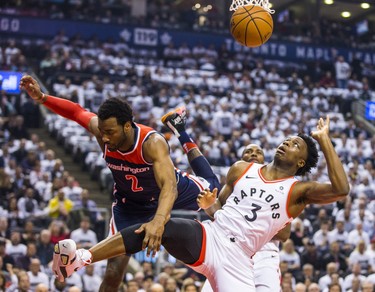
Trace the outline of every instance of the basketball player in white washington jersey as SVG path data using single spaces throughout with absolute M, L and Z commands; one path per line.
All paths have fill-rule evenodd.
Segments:
M 274 159 L 271 163 L 264 165 L 242 161 L 236 162 L 229 170 L 226 183 L 222 190 L 227 194 L 224 205 L 217 198 L 217 188 L 212 193 L 208 190 L 202 191 L 197 200 L 201 208 L 216 210 L 213 221 L 207 220 L 201 223 L 190 219 L 172 218 L 166 223 L 162 239 L 162 243 L 168 252 L 173 256 L 207 277 L 214 291 L 222 292 L 239 291 L 256 291 L 253 276 L 253 263 L 250 258 L 277 234 L 283 228 L 302 212 L 307 204 L 318 204 L 331 203 L 344 198 L 349 193 L 349 185 L 345 171 L 329 137 L 329 117 L 325 122 L 321 118 L 318 123 L 317 130 L 312 132 L 312 136 L 319 144 L 326 160 L 330 182 L 326 183 L 298 181 L 293 175 L 303 175 L 317 165 L 318 152 L 312 138 L 302 134 L 288 138 L 277 148 Z M 144 242 L 144 230 L 140 223 L 122 230 L 110 238 L 105 239 L 88 250 L 84 249 L 76 249 L 76 243 L 70 239 L 63 240 L 56 244 L 52 269 L 60 282 L 85 265 L 127 253 L 133 254 L 145 248 L 148 242 Z
M 271 241 L 267 243 L 253 256 L 254 266 L 254 281 L 256 292 L 279 292 L 281 289 L 280 285 L 281 279 L 281 275 L 279 267 L 280 262 L 279 251 L 279 240 L 284 241 L 290 237 L 291 224 L 289 224 L 279 232 Z M 242 154 L 242 161 L 264 164 L 264 153 L 261 147 L 255 144 L 248 144 L 245 148 Z M 208 281 L 206 280 L 200 292 L 209 292 L 213 291 Z M 214 214 L 210 214 L 206 212 L 212 219 Z M 219 195 L 226 196 L 222 191 Z

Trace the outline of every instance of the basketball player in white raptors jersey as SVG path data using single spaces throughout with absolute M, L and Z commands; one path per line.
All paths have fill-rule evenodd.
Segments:
M 320 204 L 331 203 L 342 199 L 349 193 L 349 183 L 340 159 L 336 153 L 329 137 L 329 117 L 326 121 L 319 119 L 317 129 L 310 134 L 318 142 L 326 160 L 330 183 L 321 183 L 314 181 L 299 181 L 293 176 L 306 174 L 317 164 L 318 152 L 314 141 L 308 136 L 301 134 L 289 137 L 277 148 L 273 161 L 266 165 L 238 161 L 229 170 L 226 183 L 221 192 L 228 194 L 225 198 L 225 205 L 220 202 L 221 196 L 217 199 L 217 188 L 212 193 L 208 190 L 202 191 L 197 200 L 202 209 L 213 209 L 215 221 L 207 220 L 201 223 L 190 219 L 172 218 L 165 225 L 162 242 L 167 251 L 173 256 L 207 277 L 214 291 L 222 292 L 239 291 L 256 291 L 253 276 L 253 263 L 250 258 L 277 234 L 283 228 L 302 212 L 307 204 Z M 60 282 L 79 269 L 89 264 L 127 253 L 133 254 L 147 247 L 142 224 L 137 224 L 126 228 L 88 249 L 76 249 L 76 244 L 72 239 L 63 240 L 56 244 L 52 269 Z
M 281 279 L 281 275 L 279 267 L 280 262 L 279 251 L 279 240 L 284 241 L 290 237 L 291 224 L 289 224 L 279 232 L 271 241 L 267 243 L 253 256 L 254 266 L 254 281 L 256 292 L 279 292 L 281 289 L 280 285 Z M 248 144 L 245 148 L 242 154 L 242 161 L 264 164 L 264 153 L 261 147 L 255 144 Z M 208 281 L 206 280 L 200 292 L 209 292 L 213 291 Z M 214 214 L 210 214 L 206 212 L 209 216 L 213 218 Z M 225 196 L 224 192 L 219 195 Z

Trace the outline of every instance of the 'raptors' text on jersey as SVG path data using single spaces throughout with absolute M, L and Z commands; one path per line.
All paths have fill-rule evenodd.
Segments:
M 287 204 L 290 193 L 294 185 L 298 180 L 294 177 L 287 178 L 273 181 L 267 181 L 262 175 L 260 171 L 263 165 L 252 162 L 243 174 L 234 184 L 233 192 L 227 199 L 226 203 L 223 208 L 215 213 L 215 223 L 212 225 L 221 226 L 217 229 L 226 230 L 227 235 L 236 240 L 242 247 L 246 251 L 253 253 L 260 249 L 266 243 L 272 239 L 274 235 L 293 219 L 287 212 Z

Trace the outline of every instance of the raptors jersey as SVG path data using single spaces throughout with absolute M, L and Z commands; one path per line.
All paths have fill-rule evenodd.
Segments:
M 135 142 L 133 148 L 127 152 L 115 151 L 111 151 L 105 146 L 104 158 L 108 167 L 111 171 L 115 182 L 114 191 L 114 196 L 119 199 L 124 203 L 128 200 L 139 202 L 152 201 L 156 200 L 159 196 L 160 190 L 155 180 L 152 162 L 148 163 L 144 158 L 142 149 L 143 143 L 153 134 L 157 132 L 153 129 L 143 125 L 134 123 L 135 137 Z
M 263 165 L 254 163 L 251 163 L 242 176 L 238 178 L 234 185 L 233 193 L 227 199 L 226 203 L 223 208 L 215 213 L 215 220 L 212 225 L 214 229 L 222 233 L 220 230 L 225 230 L 226 236 L 241 245 L 242 249 L 247 253 L 253 254 L 273 238 L 275 234 L 293 219 L 288 213 L 287 208 L 287 203 L 292 189 L 294 185 L 298 180 L 293 177 L 272 181 L 268 181 L 261 175 L 260 171 Z

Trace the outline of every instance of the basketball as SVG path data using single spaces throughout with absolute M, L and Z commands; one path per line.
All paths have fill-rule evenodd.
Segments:
M 266 10 L 261 7 L 257 5 L 247 5 L 245 6 L 240 6 L 233 14 L 231 18 L 230 27 L 231 33 L 235 40 L 241 44 L 247 47 L 257 47 L 263 44 L 268 41 L 272 34 L 273 30 L 273 21 L 272 17 Z

